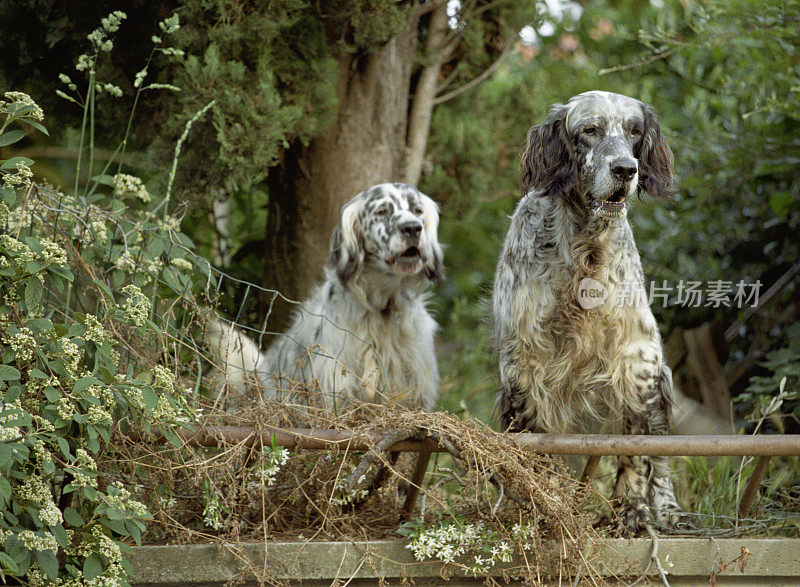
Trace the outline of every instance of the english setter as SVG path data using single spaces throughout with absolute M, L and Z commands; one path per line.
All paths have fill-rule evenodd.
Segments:
M 496 271 L 493 296 L 494 335 L 499 355 L 500 381 L 498 408 L 504 430 L 573 433 L 600 430 L 636 434 L 667 434 L 670 426 L 672 374 L 665 362 L 658 327 L 647 301 L 640 259 L 627 218 L 627 203 L 642 190 L 659 198 L 670 194 L 673 178 L 673 156 L 660 131 L 653 108 L 623 95 L 594 91 L 572 97 L 566 104 L 553 105 L 545 122 L 530 129 L 522 159 L 523 189 L 527 192 L 516 207 Z M 682 528 L 691 522 L 676 501 L 667 457 L 620 457 L 613 497 L 625 532 L 636 534 L 653 521 Z
M 312 387 L 318 383 L 323 405 L 331 410 L 349 401 L 398 403 L 413 408 L 432 409 L 437 395 L 439 380 L 433 339 L 438 327 L 426 307 L 426 284 L 443 280 L 442 250 L 437 235 L 439 217 L 437 203 L 411 186 L 399 183 L 374 185 L 343 205 L 339 223 L 333 231 L 324 282 L 296 312 L 291 327 L 263 354 L 254 341 L 219 322 L 211 321 L 206 339 L 227 361 L 226 377 L 230 386 L 242 391 L 247 373 L 256 374 L 264 393 L 286 399 L 294 381 L 302 381 Z

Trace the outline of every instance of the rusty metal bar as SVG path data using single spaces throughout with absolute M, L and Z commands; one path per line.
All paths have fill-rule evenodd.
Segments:
M 703 435 L 669 436 L 588 434 L 562 435 L 519 433 L 505 435 L 511 444 L 528 451 L 543 454 L 603 455 L 697 456 L 781 456 L 800 455 L 800 435 Z M 277 444 L 290 449 L 322 449 L 337 448 L 358 451 L 368 450 L 386 435 L 380 431 L 357 434 L 347 431 L 320 429 L 298 429 L 268 428 L 261 431 L 260 435 L 268 442 L 274 433 Z M 193 433 L 185 430 L 178 432 L 182 439 L 192 445 L 213 447 L 228 444 L 244 443 L 249 446 L 261 443 L 259 435 L 252 427 L 206 426 Z M 400 441 L 386 450 L 399 452 L 444 451 L 433 439 Z
M 403 519 L 407 519 L 414 509 L 417 498 L 423 483 L 425 473 L 432 453 L 428 450 L 424 450 L 419 453 L 412 473 L 405 501 L 402 510 L 402 515 Z
M 769 456 L 760 456 L 752 473 L 743 494 L 737 511 L 737 515 L 739 519 L 745 518 L 749 512 L 751 506 L 756 497 L 762 480 L 767 470 L 771 457 Z
M 663 436 L 637 435 L 596 435 L 590 434 L 568 435 L 522 434 L 508 435 L 509 439 L 521 448 L 537 453 L 591 455 L 639 455 L 662 456 L 777 456 L 800 455 L 800 435 L 707 435 Z
M 588 459 L 583 472 L 580 479 L 580 482 L 586 484 L 590 483 L 595 472 L 599 464 L 602 455 L 591 455 Z

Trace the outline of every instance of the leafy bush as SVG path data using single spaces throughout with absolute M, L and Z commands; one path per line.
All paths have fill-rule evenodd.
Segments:
M 96 175 L 72 197 L 31 183 L 33 160 L 17 157 L 1 162 L 3 201 L 0 205 L 0 321 L 0 512 L 0 578 L 18 577 L 30 584 L 53 582 L 66 585 L 125 585 L 129 569 L 124 558 L 131 542 L 140 543 L 149 511 L 110 471 L 98 470 L 98 463 L 114 453 L 114 435 L 146 432 L 154 425 L 174 446 L 181 446 L 176 427 L 188 427 L 197 416 L 189 404 L 194 390 L 179 386 L 180 372 L 164 366 L 171 357 L 163 342 L 187 317 L 185 303 L 153 314 L 152 302 L 173 301 L 208 279 L 187 251 L 193 243 L 178 231 L 179 221 L 167 213 L 165 201 L 153 202 L 141 180 L 127 174 Z M 111 48 L 107 37 L 125 16 L 115 12 L 90 36 L 95 52 L 79 59 L 78 69 L 88 71 L 89 86 L 82 97 L 69 77 L 62 80 L 75 95 L 63 95 L 92 113 L 96 92 L 112 90 L 95 79 L 94 64 L 100 51 Z M 28 95 L 8 91 L 0 107 L 5 119 L 0 127 L 0 145 L 12 145 L 25 134 L 8 126 L 21 122 L 44 132 L 43 113 Z M 177 25 L 176 19 L 167 19 L 165 33 Z

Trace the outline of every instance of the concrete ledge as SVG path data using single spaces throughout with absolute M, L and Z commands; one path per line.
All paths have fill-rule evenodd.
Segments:
M 138 586 L 221 585 L 229 581 L 256 582 L 258 576 L 310 585 L 328 584 L 337 579 L 354 579 L 351 585 L 371 585 L 381 580 L 397 585 L 405 578 L 413 579 L 417 585 L 435 585 L 443 583 L 443 576 L 449 577 L 448 585 L 482 584 L 483 580 L 463 576 L 463 572 L 452 566 L 445 568 L 438 562 L 416 562 L 402 540 L 369 542 L 270 542 L 264 543 L 145 546 L 135 548 L 131 560 L 134 571 L 131 583 Z M 720 539 L 684 538 L 661 538 L 659 542 L 659 558 L 663 561 L 667 555 L 674 566 L 668 569 L 670 585 L 707 585 L 710 573 L 719 570 L 720 561 L 727 563 L 739 556 L 744 546 L 752 553 L 743 573 L 735 566 L 716 576 L 717 585 L 800 585 L 800 539 L 762 538 Z M 591 545 L 601 574 L 612 582 L 641 576 L 648 564 L 652 545 L 650 539 L 602 539 Z M 659 583 L 657 571 L 653 565 L 646 574 Z

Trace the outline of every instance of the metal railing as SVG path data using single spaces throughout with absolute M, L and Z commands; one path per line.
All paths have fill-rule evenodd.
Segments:
M 800 435 L 707 435 L 679 436 L 509 433 L 504 435 L 510 445 L 538 454 L 585 455 L 589 457 L 581 477 L 582 483 L 590 482 L 602 456 L 638 455 L 659 456 L 758 456 L 755 468 L 748 481 L 737 509 L 739 519 L 747 516 L 772 456 L 800 456 Z M 387 437 L 388 433 L 378 431 L 359 433 L 330 429 L 288 428 L 269 427 L 258 429 L 236 426 L 204 426 L 194 432 L 183 430 L 179 434 L 186 443 L 197 446 L 214 447 L 240 443 L 249 446 L 269 445 L 273 441 L 287 449 L 325 450 L 336 448 L 357 452 L 368 451 Z M 447 451 L 433 438 L 403 440 L 390 445 L 385 449 L 390 452 L 420 452 L 410 480 L 411 484 L 403 508 L 405 516 L 412 511 L 422 484 L 431 453 Z

